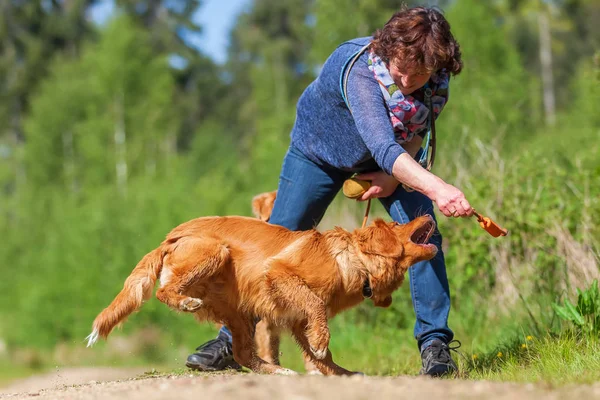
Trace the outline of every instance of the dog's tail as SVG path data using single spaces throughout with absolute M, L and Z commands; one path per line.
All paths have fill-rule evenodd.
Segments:
M 116 297 L 109 306 L 102 311 L 94 320 L 92 333 L 86 337 L 88 347 L 92 346 L 101 337 L 106 339 L 115 326 L 122 322 L 132 313 L 141 307 L 142 303 L 151 297 L 155 283 L 162 268 L 162 253 L 161 246 L 143 257 L 126 280 L 123 289 Z
M 270 219 L 271 214 L 272 210 L 276 197 L 277 191 L 273 191 L 271 192 L 266 192 L 255 196 L 252 200 L 252 210 L 254 215 L 259 219 L 266 222 Z

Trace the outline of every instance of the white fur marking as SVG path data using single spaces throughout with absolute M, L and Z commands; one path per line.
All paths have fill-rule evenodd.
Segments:
M 278 260 L 284 260 L 289 259 L 289 256 L 297 253 L 300 248 L 304 245 L 306 241 L 312 237 L 309 235 L 305 235 L 291 243 L 278 253 L 277 255 L 273 256 L 266 260 L 265 265 L 265 272 L 267 272 L 270 268 L 271 263 Z
M 320 360 L 324 359 L 326 357 L 327 353 L 327 349 L 321 350 L 316 350 L 311 347 L 311 350 L 315 357 L 316 358 Z
M 309 235 L 305 235 L 299 239 L 295 240 L 287 246 L 276 255 L 268 259 L 268 261 L 279 260 L 288 258 L 289 255 L 297 254 L 298 250 L 303 246 L 305 242 L 309 240 L 312 237 Z
M 330 249 L 331 254 L 334 256 L 339 270 L 342 277 L 343 286 L 347 289 L 357 278 L 357 271 L 362 271 L 366 269 L 360 258 L 356 253 L 354 248 L 349 246 L 349 247 L 342 249 Z
M 166 285 L 171 279 L 173 274 L 172 271 L 165 266 L 164 265 L 160 275 L 160 287 L 162 287 Z
M 91 347 L 97 342 L 99 337 L 99 333 L 98 329 L 94 329 L 86 338 L 87 342 L 87 347 Z
M 136 289 L 136 295 L 139 303 L 141 304 L 151 296 L 153 291 L 153 286 L 151 281 L 149 277 L 144 277 L 140 279 L 140 280 Z
M 335 257 L 336 262 L 342 275 L 343 282 L 346 283 L 348 276 L 348 269 L 349 271 L 351 264 L 352 266 L 352 262 L 350 259 L 350 253 L 346 250 L 339 252 Z
M 295 371 L 286 368 L 282 368 L 276 370 L 275 374 L 282 375 L 297 375 L 299 374 Z

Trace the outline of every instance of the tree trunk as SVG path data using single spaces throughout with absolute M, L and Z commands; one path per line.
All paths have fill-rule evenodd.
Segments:
M 548 16 L 545 10 L 540 10 L 538 17 L 540 52 L 540 62 L 542 75 L 543 91 L 543 100 L 545 116 L 545 124 L 552 127 L 555 123 L 555 97 L 552 68 L 551 36 Z
M 10 126 L 11 135 L 13 140 L 14 148 L 14 153 L 15 166 L 14 164 L 15 172 L 15 187 L 17 192 L 26 185 L 26 177 L 25 168 L 21 157 L 22 155 L 21 150 L 25 142 L 23 133 L 21 128 L 22 126 L 22 105 L 20 96 L 16 96 L 13 101 L 13 106 L 11 110 L 12 112 Z
M 115 102 L 115 126 L 114 139 L 116 159 L 115 167 L 117 188 L 121 194 L 126 195 L 127 185 L 127 174 L 128 172 L 126 156 L 127 156 L 126 145 L 125 115 L 124 104 L 124 94 L 120 92 Z
M 73 194 L 77 191 L 77 186 L 75 160 L 75 155 L 73 139 L 73 134 L 71 130 L 67 130 L 62 133 L 63 151 L 63 166 L 65 181 L 65 183 Z

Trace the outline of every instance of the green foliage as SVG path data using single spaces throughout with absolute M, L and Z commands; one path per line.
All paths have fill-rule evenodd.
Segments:
M 339 1 L 315 0 L 314 13 L 314 34 L 318 39 L 311 50 L 311 58 L 317 64 L 322 64 L 332 51 L 342 42 L 358 37 L 368 36 L 384 25 L 394 13 L 399 10 L 401 5 L 407 2 L 390 0 L 343 0 Z
M 172 100 L 173 84 L 165 57 L 157 57 L 151 53 L 148 35 L 135 27 L 125 17 L 112 22 L 98 44 L 87 44 L 80 59 L 73 61 L 58 58 L 51 69 L 51 78 L 45 81 L 33 102 L 31 112 L 25 123 L 25 131 L 29 139 L 25 148 L 25 163 L 29 177 L 36 186 L 58 185 L 73 192 L 98 185 L 111 184 L 123 186 L 129 177 L 160 172 L 165 159 L 164 145 L 176 128 L 174 113 L 169 106 Z
M 289 143 L 289 134 L 295 118 L 295 104 L 302 91 L 310 83 L 311 73 L 307 68 L 307 55 L 313 34 L 306 24 L 309 13 L 310 2 L 299 0 L 274 1 L 268 0 L 258 0 L 250 11 L 241 15 L 238 23 L 232 34 L 233 48 L 237 51 L 230 62 L 230 67 L 238 76 L 239 81 L 248 80 L 246 91 L 241 94 L 244 100 L 241 105 L 236 104 L 235 109 L 240 111 L 241 128 L 245 139 L 243 144 L 248 150 L 250 164 L 262 166 L 253 171 L 252 179 L 257 183 L 254 190 L 259 191 L 273 190 L 277 185 L 280 165 Z M 241 89 L 234 87 L 236 92 Z
M 567 334 L 533 337 L 529 335 L 520 334 L 503 341 L 498 345 L 483 351 L 469 351 L 464 358 L 458 356 L 459 366 L 463 371 L 461 375 L 475 380 L 525 382 L 541 382 L 561 386 L 575 383 L 592 384 L 598 380 L 598 372 L 600 343 L 597 339 L 586 340 Z
M 573 305 L 568 299 L 564 299 L 563 305 L 553 303 L 552 306 L 558 317 L 565 321 L 571 322 L 576 331 L 581 334 L 598 336 L 600 332 L 600 292 L 598 289 L 598 281 L 594 280 L 589 287 L 584 290 L 577 288 L 577 292 L 578 296 L 576 305 Z
M 506 28 L 498 23 L 498 16 L 490 3 L 473 0 L 460 0 L 445 13 L 451 25 L 453 34 L 460 44 L 464 63 L 463 72 L 451 81 L 449 107 L 441 116 L 440 121 L 445 131 L 453 132 L 452 138 L 456 141 L 456 135 L 465 134 L 493 144 L 501 148 L 514 146 L 525 133 L 534 129 L 535 124 L 540 122 L 537 110 L 536 97 L 529 95 L 537 91 L 535 78 L 526 74 L 517 51 L 509 42 Z M 441 137 L 440 148 L 444 145 L 449 138 Z
M 47 60 L 57 54 L 66 52 L 71 56 L 75 55 L 81 42 L 92 35 L 93 30 L 85 22 L 87 9 L 96 0 L 77 0 L 68 3 L 55 1 L 45 2 L 23 2 L 9 1 L 3 2 L 0 17 L 0 124 L 0 139 L 11 131 L 22 141 L 20 120 L 26 111 L 29 99 L 47 72 Z

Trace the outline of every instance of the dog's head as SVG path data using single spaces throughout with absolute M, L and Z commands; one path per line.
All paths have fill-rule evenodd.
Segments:
M 257 195 L 252 199 L 252 210 L 254 215 L 259 219 L 266 222 L 269 220 L 272 210 L 276 196 L 277 191 L 271 191 L 273 192 L 268 192 Z
M 435 244 L 428 243 L 435 229 L 435 222 L 431 216 L 425 215 L 414 220 L 407 224 L 401 224 L 394 222 L 386 222 L 381 219 L 376 219 L 371 226 L 355 231 L 357 246 L 368 272 L 373 293 L 372 299 L 376 306 L 387 307 L 392 303 L 391 293 L 403 283 L 405 273 L 410 266 L 418 262 L 431 259 L 437 254 L 438 249 Z

